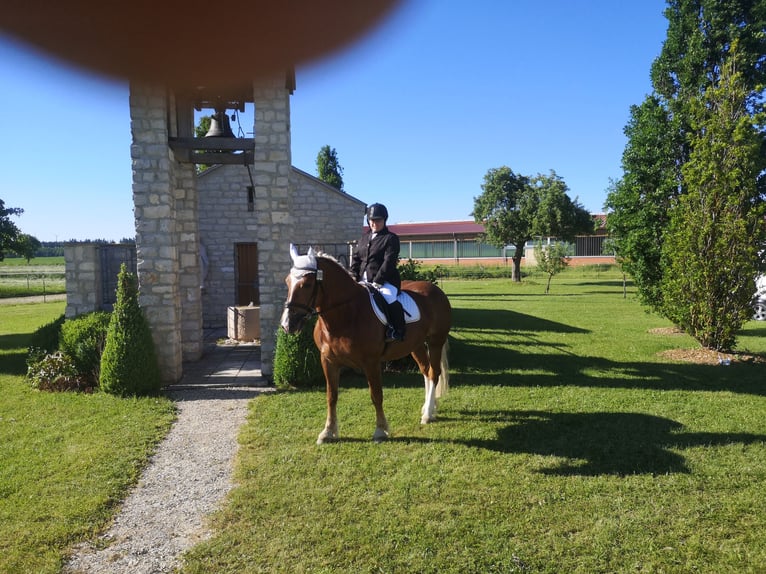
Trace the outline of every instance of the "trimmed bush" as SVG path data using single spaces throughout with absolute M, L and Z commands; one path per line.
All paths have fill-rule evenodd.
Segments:
M 277 388 L 285 389 L 292 388 L 307 388 L 319 385 L 324 382 L 324 376 L 321 366 L 320 355 L 313 339 L 313 331 L 317 318 L 315 317 L 306 322 L 302 330 L 295 334 L 287 334 L 280 328 L 277 333 L 273 370 L 274 383 Z
M 64 322 L 62 326 L 59 341 L 59 349 L 72 359 L 79 373 L 91 381 L 94 387 L 98 385 L 101 359 L 106 340 L 111 313 L 102 311 L 98 311 L 84 314 Z
M 123 262 L 118 278 L 116 301 L 109 325 L 106 342 L 100 364 L 101 375 L 100 380 L 101 389 L 108 393 L 123 396 L 156 394 L 161 388 L 161 376 L 155 348 L 148 323 L 138 303 L 138 292 L 136 275 L 128 272 Z

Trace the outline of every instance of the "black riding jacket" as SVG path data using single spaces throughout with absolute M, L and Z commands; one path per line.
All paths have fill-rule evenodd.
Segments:
M 401 285 L 401 280 L 397 266 L 400 249 L 399 237 L 384 227 L 373 239 L 371 230 L 366 230 L 359 241 L 352 257 L 351 271 L 358 282 L 366 275 L 368 282 L 381 284 L 388 282 L 400 289 Z

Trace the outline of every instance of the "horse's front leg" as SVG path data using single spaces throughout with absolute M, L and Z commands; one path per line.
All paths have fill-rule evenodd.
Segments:
M 317 439 L 317 444 L 339 440 L 339 436 L 337 416 L 337 408 L 338 392 L 340 373 L 340 368 L 332 363 L 322 354 L 321 362 L 326 381 L 327 416 L 325 426 L 323 430 L 319 435 Z
M 383 400 L 382 377 L 380 362 L 373 365 L 369 365 L 365 370 L 371 397 L 376 413 L 376 428 L 373 437 L 373 441 L 378 442 L 386 440 L 389 436 L 389 427 L 383 409 Z

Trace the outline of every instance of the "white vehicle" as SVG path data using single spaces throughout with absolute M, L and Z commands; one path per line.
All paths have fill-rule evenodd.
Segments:
M 756 292 L 753 298 L 753 319 L 760 321 L 766 320 L 766 274 L 761 274 L 756 280 Z

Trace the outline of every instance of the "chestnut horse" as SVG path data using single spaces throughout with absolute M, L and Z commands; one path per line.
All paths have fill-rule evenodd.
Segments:
M 421 424 L 429 423 L 435 418 L 436 398 L 444 394 L 448 386 L 447 343 L 451 322 L 451 306 L 444 292 L 432 283 L 425 281 L 403 281 L 402 287 L 415 301 L 420 311 L 420 319 L 407 325 L 405 340 L 398 342 L 385 342 L 385 327 L 374 313 L 366 287 L 360 284 L 332 257 L 309 248 L 307 255 L 300 255 L 291 244 L 292 269 L 286 279 L 288 293 L 280 326 L 288 333 L 299 332 L 308 317 L 315 314 L 319 316 L 313 332 L 314 340 L 320 352 L 322 366 L 326 381 L 327 417 L 325 427 L 316 440 L 318 444 L 339 439 L 336 409 L 341 368 L 346 366 L 362 370 L 366 376 L 376 414 L 376 427 L 372 440 L 381 441 L 388 437 L 389 428 L 383 409 L 382 362 L 402 358 L 410 353 L 417 363 L 425 380 L 425 401 L 421 411 Z

